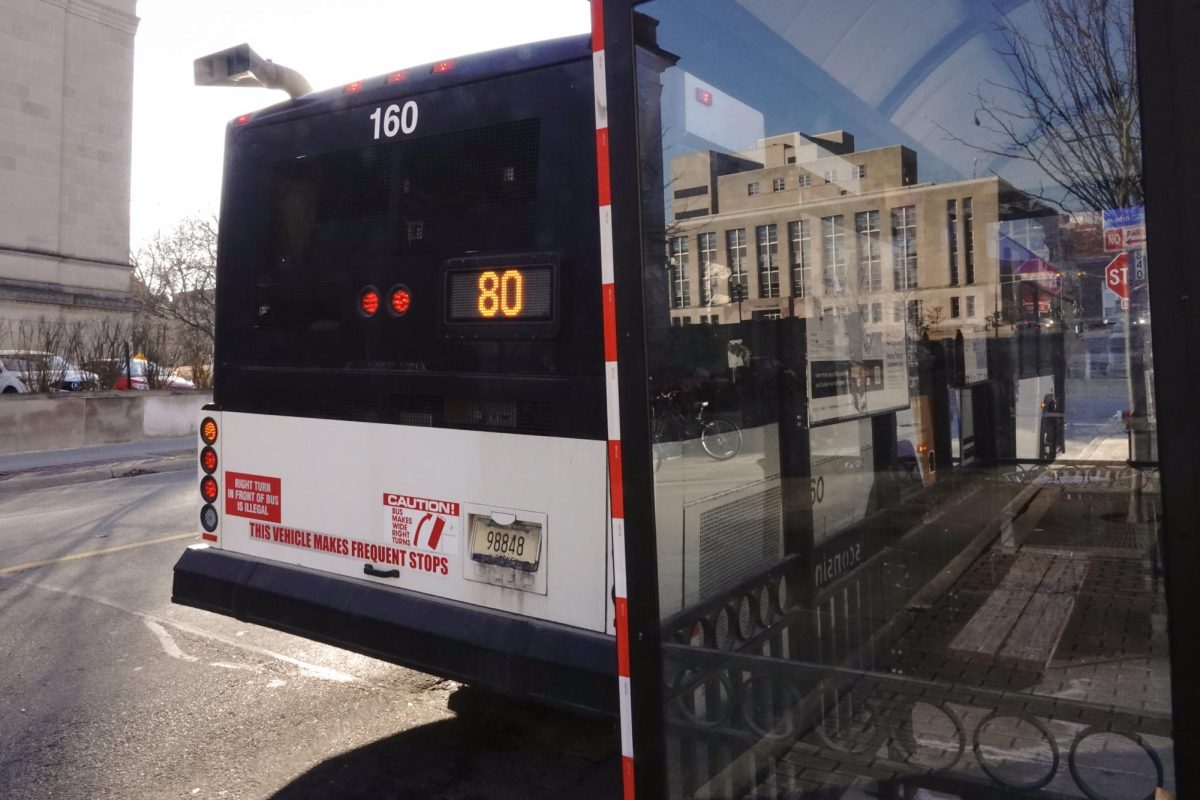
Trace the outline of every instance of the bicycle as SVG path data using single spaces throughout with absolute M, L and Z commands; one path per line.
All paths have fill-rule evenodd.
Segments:
M 656 469 L 662 464 L 661 449 L 657 446 L 671 440 L 672 427 L 679 434 L 673 438 L 681 440 L 698 437 L 705 452 L 714 460 L 723 461 L 735 457 L 742 447 L 742 435 L 739 427 L 730 420 L 719 417 L 705 420 L 705 411 L 709 403 L 705 401 L 696 402 L 696 413 L 694 417 L 685 415 L 680 408 L 674 391 L 659 393 L 652 408 L 651 434 L 655 450 L 654 464 Z

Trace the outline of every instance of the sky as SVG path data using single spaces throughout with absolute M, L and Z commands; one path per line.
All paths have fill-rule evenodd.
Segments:
M 139 23 L 135 46 L 130 248 L 135 250 L 158 230 L 168 229 L 185 216 L 218 211 L 225 124 L 241 114 L 286 100 L 286 94 L 277 90 L 193 86 L 193 59 L 246 41 L 261 56 L 300 71 L 316 91 L 411 66 L 515 44 L 586 32 L 589 28 L 589 4 L 584 0 L 337 0 L 137 0 Z

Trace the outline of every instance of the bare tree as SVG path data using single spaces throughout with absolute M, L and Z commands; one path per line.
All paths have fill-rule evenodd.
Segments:
M 974 123 L 990 135 L 988 143 L 952 137 L 977 151 L 1033 164 L 1058 186 L 1036 196 L 1068 210 L 1073 206 L 1097 210 L 1142 204 L 1143 192 L 1141 169 L 1141 139 L 1132 0 L 1036 0 L 1043 26 L 1037 38 L 1003 17 L 996 27 L 1005 45 L 998 51 L 1008 67 L 1010 82 L 985 81 L 975 93 Z
M 171 229 L 157 232 L 133 257 L 138 290 L 144 309 L 151 315 L 176 322 L 206 340 L 210 351 L 214 337 L 217 233 L 216 217 L 186 217 Z
M 210 386 L 215 327 L 215 312 L 217 221 L 215 217 L 187 217 L 169 230 L 160 231 L 134 255 L 135 277 L 135 293 L 143 309 L 135 326 L 135 334 L 158 353 L 154 360 L 164 364 L 188 367 L 193 381 L 201 388 Z M 167 321 L 168 326 L 156 325 L 154 319 Z

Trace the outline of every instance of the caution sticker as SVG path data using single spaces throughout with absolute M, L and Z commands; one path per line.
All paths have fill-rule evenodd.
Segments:
M 458 554 L 460 508 L 458 502 L 417 497 L 386 492 L 383 496 L 383 505 L 388 509 L 392 544 L 432 553 Z

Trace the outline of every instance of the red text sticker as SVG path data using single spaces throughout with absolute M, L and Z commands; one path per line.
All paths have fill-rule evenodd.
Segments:
M 281 482 L 279 478 L 232 472 L 225 472 L 225 480 L 226 514 L 277 523 L 281 521 Z

